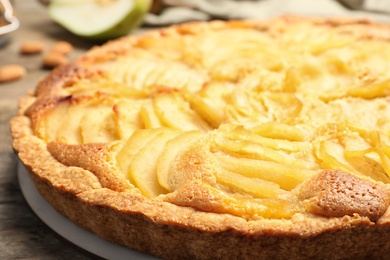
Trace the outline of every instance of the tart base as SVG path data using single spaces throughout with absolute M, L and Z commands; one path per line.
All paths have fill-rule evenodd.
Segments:
M 390 250 L 390 225 L 382 226 L 363 226 L 323 233 L 310 237 L 303 238 L 298 235 L 283 236 L 270 234 L 250 235 L 244 235 L 231 230 L 206 233 L 188 228 L 173 225 L 157 224 L 141 214 L 130 214 L 115 212 L 110 207 L 102 205 L 85 203 L 72 194 L 60 192 L 49 183 L 39 178 L 29 170 L 22 169 L 20 174 L 25 178 L 31 177 L 31 185 L 35 185 L 37 192 L 59 213 L 77 225 L 86 232 L 91 231 L 101 237 L 113 243 L 116 257 L 130 249 L 119 246 L 121 245 L 166 259 L 288 259 L 345 259 L 344 255 L 349 259 L 386 259 Z M 137 259 L 154 258 L 133 251 L 130 256 Z M 249 249 L 258 247 L 263 250 L 253 251 Z M 376 243 L 367 243 L 367 241 L 376 241 Z M 99 249 L 89 249 L 94 252 Z M 119 234 L 118 230 L 124 231 Z M 88 240 L 88 245 L 92 241 Z M 21 163 L 20 168 L 24 167 Z
M 157 259 L 152 256 L 140 253 L 115 243 L 108 242 L 108 241 L 97 236 L 93 233 L 75 224 L 55 210 L 41 195 L 36 188 L 23 164 L 18 161 L 17 170 L 18 182 L 23 195 L 28 205 L 39 218 L 49 227 L 59 235 L 80 248 L 105 259 L 133 259 L 137 260 L 146 259 Z

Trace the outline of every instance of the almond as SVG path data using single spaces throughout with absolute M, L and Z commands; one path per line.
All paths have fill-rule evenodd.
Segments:
M 68 60 L 64 55 L 57 53 L 51 52 L 53 53 L 49 53 L 43 57 L 43 61 L 42 62 L 44 67 L 49 68 L 53 68 L 63 64 L 65 64 L 69 61 Z
M 7 65 L 0 67 L 0 82 L 8 82 L 16 80 L 22 78 L 26 73 L 26 71 L 24 67 L 20 65 L 14 64 L 9 64 L 11 65 Z
M 25 55 L 36 54 L 41 53 L 45 48 L 45 44 L 39 41 L 27 41 L 23 43 L 20 48 L 20 53 Z
M 58 42 L 57 42 L 52 46 L 51 51 L 52 53 L 56 53 L 64 55 L 68 55 L 69 53 L 73 51 L 73 45 L 70 43 L 66 41 L 60 41 Z

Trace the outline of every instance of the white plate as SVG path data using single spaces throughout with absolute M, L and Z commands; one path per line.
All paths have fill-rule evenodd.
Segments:
M 143 260 L 148 259 L 152 260 L 156 258 L 138 252 L 117 244 L 111 243 L 80 227 L 69 220 L 60 214 L 40 195 L 26 170 L 24 166 L 19 161 L 18 168 L 18 178 L 21 190 L 27 202 L 34 212 L 43 222 L 60 235 L 69 241 L 85 250 L 103 258 L 116 260 L 127 259 Z

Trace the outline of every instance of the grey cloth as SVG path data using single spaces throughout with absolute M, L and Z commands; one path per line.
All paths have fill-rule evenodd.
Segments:
M 390 12 L 389 0 L 339 0 L 341 1 L 332 0 L 240 0 L 166 0 L 167 5 L 171 4 L 174 6 L 169 6 L 163 9 L 163 12 L 159 14 L 148 14 L 145 19 L 145 24 L 150 25 L 165 25 L 197 20 L 226 19 L 256 19 L 267 18 L 284 14 L 293 14 L 317 16 L 350 16 L 360 18 L 367 18 L 377 20 L 383 22 L 390 22 L 390 16 L 383 7 L 387 3 L 389 14 Z M 378 5 L 375 10 L 375 3 Z M 377 12 L 381 10 L 385 12 Z
M 355 10 L 363 10 L 375 12 L 385 13 L 390 14 L 390 1 L 386 0 L 337 0 L 342 3 L 348 7 Z

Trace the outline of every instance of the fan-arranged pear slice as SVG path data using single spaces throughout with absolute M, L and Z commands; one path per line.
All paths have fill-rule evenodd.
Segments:
M 183 131 L 197 130 L 206 131 L 211 130 L 211 127 L 205 122 L 201 116 L 191 109 L 188 102 L 186 102 L 180 94 L 176 92 L 172 92 L 164 93 L 166 92 L 158 94 L 154 97 L 153 102 L 154 108 L 157 115 L 161 122 L 166 126 L 174 129 L 185 130 Z
M 144 128 L 148 129 L 149 128 L 157 128 L 162 127 L 161 121 L 160 120 L 157 116 L 153 106 L 152 102 L 148 100 L 148 102 L 145 102 L 141 108 L 140 113 L 140 119 L 142 123 Z
M 229 187 L 234 190 L 240 191 L 245 193 L 250 194 L 255 197 L 262 198 L 276 198 L 288 192 L 282 189 L 281 189 L 279 185 L 273 182 L 272 182 L 257 178 L 252 178 L 248 177 L 232 172 L 223 169 L 216 172 L 216 176 L 219 182 Z
M 88 110 L 81 119 L 80 124 L 81 137 L 83 143 L 108 143 L 117 139 L 118 139 L 118 131 L 115 127 L 114 116 L 113 110 L 111 106 L 103 105 L 96 105 L 88 108 Z
M 105 78 L 97 79 L 95 76 L 93 79 L 85 80 L 78 82 L 71 86 L 66 88 L 66 92 L 70 95 L 74 96 L 83 95 L 93 95 L 97 93 L 103 94 L 116 97 L 120 96 L 121 98 L 138 99 L 144 98 L 148 97 L 148 92 L 141 89 L 137 89 L 128 85 L 121 83 L 109 78 Z
M 53 141 L 57 139 L 57 134 L 63 123 L 63 120 L 70 106 L 69 98 L 61 101 L 43 117 L 41 117 L 42 120 L 37 123 L 36 131 L 39 136 L 47 142 Z
M 275 162 L 270 161 L 258 160 L 246 158 L 237 158 L 232 156 L 224 155 L 215 155 L 219 162 L 222 168 L 232 172 L 240 174 L 247 177 L 253 178 L 257 178 L 276 183 L 282 188 L 286 190 L 291 190 L 299 184 L 318 173 L 318 170 L 310 170 L 302 168 L 295 167 L 290 165 L 286 165 Z
M 357 173 L 357 172 L 346 160 L 344 156 L 344 148 L 341 144 L 333 142 L 329 140 L 319 142 L 319 146 L 317 150 L 317 156 L 324 166 L 329 169 L 340 170 L 351 173 Z
M 116 125 L 121 139 L 126 139 L 136 130 L 142 128 L 142 123 L 140 119 L 140 110 L 145 100 L 141 99 L 137 100 L 138 99 L 132 99 L 128 100 L 122 100 L 114 106 L 115 118 Z
M 296 127 L 281 123 L 277 122 L 268 122 L 258 125 L 250 130 L 259 135 L 266 137 L 280 139 L 292 141 L 304 141 L 305 139 L 305 133 Z
M 52 19 L 74 34 L 87 38 L 99 40 L 107 40 L 125 35 L 138 26 L 142 21 L 144 16 L 148 11 L 151 4 L 151 0 L 50 0 L 49 13 Z
M 202 70 L 198 70 L 181 62 L 174 59 L 165 59 L 155 54 L 149 50 L 147 46 L 143 46 L 142 40 L 138 44 L 139 48 L 135 48 L 130 55 L 124 55 L 110 68 L 108 73 L 110 77 L 116 80 L 129 85 L 136 89 L 154 91 L 155 87 L 182 90 L 186 92 L 195 92 L 202 88 L 202 85 L 209 80 L 207 73 Z M 164 41 L 161 37 L 159 40 Z
M 235 86 L 233 84 L 225 82 L 213 82 L 204 84 L 201 90 L 195 95 L 189 96 L 189 102 L 191 103 L 191 107 L 203 117 L 212 127 L 217 128 L 221 124 L 224 119 L 226 119 L 225 110 L 227 106 L 227 102 L 226 97 L 230 95 L 234 89 Z
M 61 121 L 61 125 L 58 130 L 56 140 L 63 143 L 72 144 L 78 144 L 82 143 L 81 129 L 80 124 L 81 120 L 86 112 L 86 108 L 85 104 L 72 104 L 67 111 L 64 117 Z
M 221 129 L 224 134 L 228 139 L 235 140 L 243 140 L 261 144 L 273 149 L 291 152 L 297 152 L 305 150 L 311 149 L 311 145 L 310 142 L 306 142 L 292 141 L 285 139 L 279 139 L 275 138 L 265 137 L 254 132 L 244 128 L 240 126 L 239 127 L 232 125 L 223 125 L 223 129 Z
M 161 133 L 162 133 L 163 129 L 159 128 L 157 129 L 144 129 L 133 132 L 131 136 L 127 140 L 119 150 L 116 156 L 116 159 L 120 169 L 130 181 L 134 184 L 134 181 L 129 173 L 130 173 L 130 167 L 132 163 L 134 156 L 151 140 L 156 136 Z
M 170 140 L 166 143 L 162 151 L 160 156 L 157 161 L 157 175 L 159 184 L 164 188 L 169 191 L 173 191 L 173 189 L 169 183 L 170 175 L 175 173 L 171 173 L 171 164 L 177 157 L 177 156 L 193 143 L 197 141 L 202 136 L 202 132 L 194 130 L 196 131 L 191 131 L 185 132 Z
M 197 95 L 193 95 L 190 100 L 191 106 L 195 111 L 201 115 L 204 120 L 214 128 L 218 128 L 219 124 L 220 125 L 224 118 L 224 109 L 219 107 L 218 106 L 216 110 L 216 106 L 209 103 L 212 103 L 207 101 L 209 100 L 203 99 Z
M 303 159 L 294 157 L 295 153 L 289 153 L 281 151 L 275 150 L 264 145 L 262 143 L 245 140 L 234 140 L 223 138 L 216 138 L 215 142 L 218 148 L 225 153 L 233 155 L 240 157 L 276 162 L 281 164 L 290 165 L 296 167 L 305 168 L 309 169 L 318 167 L 313 163 L 314 158 L 308 157 Z
M 153 138 L 148 141 L 144 147 L 142 147 L 134 157 L 130 167 L 130 174 L 136 185 L 146 197 L 154 197 L 167 192 L 163 187 L 159 184 L 157 176 L 157 168 L 156 164 L 166 142 L 180 134 L 180 131 L 172 130 L 164 127 L 164 130 Z

